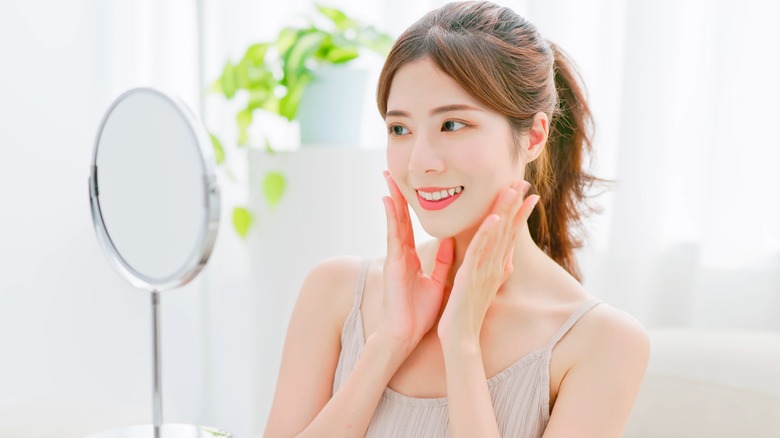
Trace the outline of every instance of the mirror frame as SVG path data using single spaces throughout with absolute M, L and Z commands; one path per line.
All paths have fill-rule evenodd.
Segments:
M 112 266 L 124 279 L 137 288 L 153 292 L 160 292 L 185 285 L 195 278 L 205 265 L 215 244 L 220 218 L 220 195 L 215 172 L 216 163 L 210 137 L 191 111 L 180 99 L 158 89 L 147 87 L 138 87 L 126 91 L 116 98 L 104 115 L 99 126 L 93 150 L 89 180 L 89 192 L 92 217 L 99 242 Z M 174 107 L 183 118 L 197 145 L 204 177 L 203 182 L 204 206 L 206 210 L 206 221 L 194 250 L 178 271 L 163 279 L 154 279 L 139 272 L 126 262 L 114 244 L 107 230 L 101 210 L 98 181 L 97 157 L 101 137 L 107 121 L 117 106 L 123 101 L 136 93 L 150 93 L 158 96 Z

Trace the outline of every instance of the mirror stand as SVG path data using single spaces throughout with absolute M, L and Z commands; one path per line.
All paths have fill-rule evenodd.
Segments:
M 159 438 L 159 431 L 160 427 L 163 423 L 162 398 L 161 371 L 161 353 L 159 327 L 160 321 L 159 298 L 159 292 L 152 290 L 151 295 L 152 337 L 152 358 L 153 398 L 152 402 L 153 410 L 153 422 L 155 434 L 155 438 Z
M 196 438 L 231 437 L 230 433 L 217 429 L 186 424 L 165 424 L 163 420 L 160 321 L 160 293 L 187 284 L 203 269 L 212 251 L 219 223 L 220 199 L 214 167 L 216 163 L 212 145 L 208 134 L 189 109 L 176 97 L 152 88 L 134 88 L 120 95 L 109 108 L 99 126 L 90 169 L 89 184 L 90 206 L 97 236 L 110 264 L 128 283 L 151 296 L 152 386 L 152 423 L 95 433 L 89 438 Z

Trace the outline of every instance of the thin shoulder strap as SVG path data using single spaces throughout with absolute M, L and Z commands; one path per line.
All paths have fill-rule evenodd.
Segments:
M 364 289 L 368 271 L 370 262 L 370 258 L 366 258 L 362 260 L 358 270 L 353 303 L 353 311 L 358 310 L 361 306 Z
M 548 350 L 555 346 L 558 342 L 573 326 L 581 317 L 594 307 L 602 302 L 595 298 L 591 298 L 583 303 L 568 319 L 558 330 L 551 339 L 547 347 Z

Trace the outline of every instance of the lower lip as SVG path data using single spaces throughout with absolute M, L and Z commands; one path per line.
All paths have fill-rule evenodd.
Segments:
M 440 210 L 445 208 L 453 203 L 462 193 L 462 191 L 458 193 L 442 200 L 436 201 L 428 200 L 422 197 L 417 192 L 418 201 L 423 209 L 428 210 Z

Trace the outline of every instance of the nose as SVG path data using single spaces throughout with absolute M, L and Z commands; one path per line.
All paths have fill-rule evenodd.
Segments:
M 414 174 L 419 174 L 434 173 L 443 171 L 445 166 L 439 150 L 429 137 L 424 134 L 416 136 L 410 156 L 408 166 L 409 173 Z

